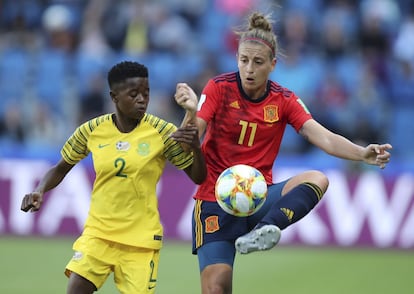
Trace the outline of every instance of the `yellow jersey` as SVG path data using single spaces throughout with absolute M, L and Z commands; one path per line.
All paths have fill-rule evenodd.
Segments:
M 163 229 L 160 220 L 156 190 L 156 186 L 162 174 L 167 160 L 179 169 L 183 169 L 191 165 L 193 161 L 192 153 L 184 151 L 179 143 L 168 137 L 178 128 L 173 124 L 165 121 L 153 115 L 146 113 L 144 117 L 134 130 L 128 133 L 121 133 L 117 128 L 113 120 L 113 114 L 106 114 L 90 120 L 80 125 L 66 142 L 61 151 L 62 158 L 70 164 L 75 164 L 91 153 L 96 177 L 94 182 L 88 216 L 84 226 L 84 234 L 90 235 L 127 245 L 156 249 L 161 248 L 162 244 Z

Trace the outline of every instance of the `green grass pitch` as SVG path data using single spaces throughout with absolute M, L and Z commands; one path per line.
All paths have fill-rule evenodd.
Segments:
M 365 294 L 412 293 L 414 286 L 414 252 L 410 250 L 405 251 L 370 249 L 363 249 L 278 246 L 270 251 L 236 257 L 233 294 L 263 293 L 316 294 Z M 11 294 L 29 293 L 33 294 L 56 293 L 66 293 L 67 279 L 63 273 L 64 267 L 72 255 L 71 245 L 75 238 L 19 238 L 2 236 L 0 240 L 0 293 Z M 156 294 L 200 294 L 197 258 L 191 254 L 191 244 L 167 241 L 161 253 L 161 259 Z M 111 275 L 103 288 L 96 293 L 117 293 Z

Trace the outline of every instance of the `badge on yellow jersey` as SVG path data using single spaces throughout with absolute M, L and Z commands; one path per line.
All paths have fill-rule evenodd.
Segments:
M 130 148 L 130 143 L 128 142 L 118 141 L 116 144 L 116 149 L 119 151 L 128 151 Z
M 139 142 L 137 149 L 137 153 L 142 156 L 147 156 L 149 154 L 150 150 L 150 144 L 146 142 L 141 142 L 140 144 Z

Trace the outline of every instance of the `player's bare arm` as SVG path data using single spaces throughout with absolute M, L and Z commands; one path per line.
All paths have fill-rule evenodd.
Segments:
M 74 165 L 68 164 L 65 160 L 61 159 L 58 163 L 49 170 L 32 193 L 26 194 L 22 200 L 21 206 L 21 210 L 25 212 L 29 211 L 34 212 L 39 210 L 42 204 L 43 200 L 43 194 L 57 186 L 61 182 L 68 172 L 72 169 Z
M 186 125 L 178 128 L 175 132 L 171 134 L 171 138 L 178 142 L 187 144 L 193 152 L 199 149 L 200 149 L 200 142 L 198 138 L 198 129 L 196 125 L 194 124 L 190 124 L 190 123 Z
M 174 140 L 183 144 L 193 152 L 194 159 L 193 164 L 185 169 L 185 171 L 190 178 L 197 184 L 202 183 L 205 179 L 207 174 L 207 170 L 205 162 L 204 157 L 201 150 L 200 143 L 197 126 L 194 124 L 186 124 L 188 125 L 178 128 L 171 136 Z
M 185 109 L 186 113 L 182 123 L 182 125 L 186 125 L 188 123 L 195 123 L 197 108 L 198 100 L 197 96 L 192 88 L 185 83 L 178 83 L 176 87 L 176 92 L 174 96 L 176 103 Z
M 198 100 L 197 96 L 193 89 L 185 83 L 178 83 L 176 87 L 176 92 L 174 96 L 177 103 L 186 110 L 186 112 L 181 124 L 181 126 L 185 126 L 189 124 L 195 124 L 198 128 L 198 138 L 201 139 L 206 127 L 205 121 L 201 119 L 196 116 L 197 112 Z M 189 151 L 190 147 L 185 143 L 183 141 L 182 146 L 184 150 Z
M 344 137 L 338 134 L 332 132 L 321 125 L 315 120 L 311 119 L 305 123 L 299 133 L 310 142 L 324 151 L 329 154 L 337 157 L 349 160 L 362 161 L 368 164 L 379 166 L 381 168 L 385 168 L 386 164 L 390 161 L 391 154 L 387 151 L 393 148 L 390 144 L 370 144 L 365 147 L 356 144 Z

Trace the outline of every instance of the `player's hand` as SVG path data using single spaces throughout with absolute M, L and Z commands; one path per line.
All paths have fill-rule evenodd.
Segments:
M 200 142 L 198 134 L 198 129 L 196 125 L 192 124 L 188 124 L 188 125 L 178 128 L 175 132 L 170 135 L 171 138 L 178 142 L 179 142 L 183 145 L 188 146 L 192 149 L 199 149 L 200 147 Z
M 22 200 L 21 206 L 21 210 L 25 212 L 28 212 L 29 210 L 32 212 L 38 211 L 40 208 L 42 204 L 43 200 L 43 194 L 39 192 L 33 192 L 29 194 L 26 194 Z
M 197 96 L 193 90 L 188 84 L 184 83 L 178 83 L 176 87 L 176 92 L 174 96 L 176 103 L 186 110 L 195 113 L 197 110 L 198 99 Z
M 392 145 L 388 144 L 370 144 L 365 148 L 364 155 L 364 160 L 366 163 L 379 166 L 383 170 L 389 162 L 391 158 L 391 154 L 387 151 L 392 149 Z

